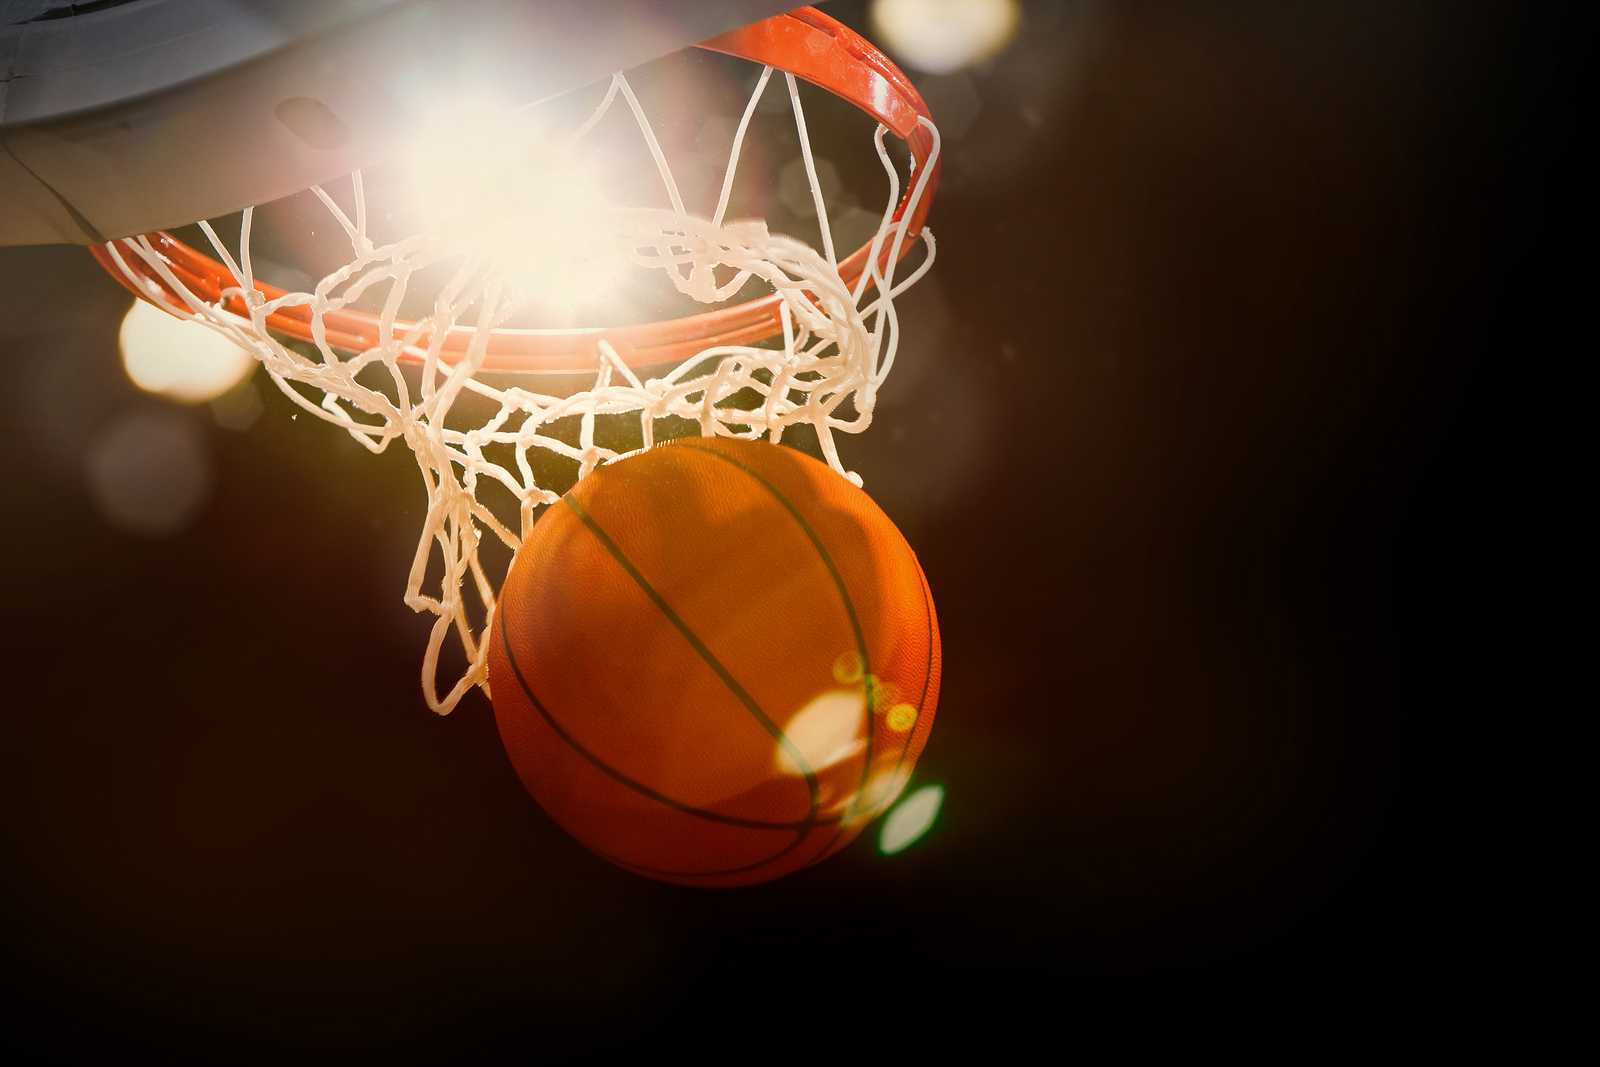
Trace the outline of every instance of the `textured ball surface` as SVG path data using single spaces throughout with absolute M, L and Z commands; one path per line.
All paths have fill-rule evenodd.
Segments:
M 818 862 L 847 845 L 903 788 L 932 728 L 940 677 L 940 642 L 931 594 L 913 551 L 872 499 L 820 462 L 791 449 L 760 442 L 694 438 L 673 442 L 594 472 L 540 518 L 518 553 L 501 591 L 492 630 L 489 677 L 500 734 L 524 786 L 556 821 L 595 853 L 637 874 L 690 885 L 732 886 L 766 881 Z

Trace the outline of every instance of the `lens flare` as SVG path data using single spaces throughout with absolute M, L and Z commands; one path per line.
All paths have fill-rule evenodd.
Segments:
M 606 199 L 596 164 L 538 126 L 531 115 L 477 99 L 435 113 L 424 125 L 409 153 L 415 198 L 430 231 L 464 251 L 484 257 L 518 300 L 567 313 L 611 300 L 619 289 L 627 262 L 614 238 L 613 205 Z
M 879 852 L 884 855 L 892 855 L 904 850 L 921 838 L 932 828 L 942 807 L 945 791 L 942 786 L 931 785 L 920 789 L 904 800 L 885 818 L 879 838 Z

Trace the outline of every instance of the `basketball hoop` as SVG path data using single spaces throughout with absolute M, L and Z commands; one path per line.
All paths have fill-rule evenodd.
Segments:
M 815 8 L 803 8 L 741 28 L 702 43 L 698 47 L 759 63 L 820 86 L 865 111 L 911 148 L 912 178 L 884 228 L 837 265 L 840 278 L 853 289 L 864 275 L 872 287 L 890 262 L 908 255 L 921 235 L 938 184 L 937 132 L 926 104 L 906 75 L 869 41 Z M 191 297 L 239 317 L 251 317 L 234 268 L 162 231 L 91 247 L 98 262 L 137 295 L 185 317 L 193 312 Z M 771 338 L 781 331 L 781 296 L 775 295 L 685 318 L 604 330 L 604 338 L 630 366 L 650 366 L 679 361 L 711 345 L 738 345 Z M 502 329 L 492 330 L 481 370 L 516 372 L 562 372 L 595 369 L 597 332 Z M 298 302 L 280 303 L 287 292 L 261 279 L 251 279 L 264 304 L 281 304 L 265 316 L 265 327 L 277 335 L 315 343 L 314 320 L 335 348 L 359 352 L 380 345 L 385 332 L 380 317 L 357 309 L 331 306 L 319 312 Z M 476 330 L 459 325 L 447 333 L 440 348 L 446 359 L 459 358 L 471 348 Z M 416 360 L 429 341 L 429 330 L 396 320 L 391 331 L 400 336 L 416 333 L 416 341 L 401 357 Z M 868 272 L 866 263 L 876 253 L 878 269 Z M 729 180 L 738 161 L 729 163 Z
M 530 329 L 510 325 L 520 297 L 497 263 L 448 234 L 430 232 L 381 243 L 373 238 L 361 172 L 351 175 L 355 209 L 346 210 L 320 185 L 311 189 L 349 244 L 350 261 L 304 290 L 282 287 L 256 276 L 251 237 L 254 208 L 244 209 L 235 253 L 210 221 L 199 220 L 209 254 L 163 230 L 92 247 L 101 265 L 141 299 L 218 331 L 253 353 L 287 397 L 377 453 L 398 437 L 416 454 L 430 504 L 406 588 L 406 604 L 437 616 L 423 660 L 423 690 L 429 706 L 443 715 L 486 677 L 484 633 L 498 587 L 485 572 L 477 550 L 486 531 L 514 550 L 530 528 L 537 508 L 560 497 L 536 479 L 529 452 L 542 449 L 577 463 L 577 476 L 653 445 L 658 421 L 672 416 L 698 423 L 701 434 L 777 440 L 790 425 L 812 426 L 826 462 L 858 484 L 840 460 L 833 434 L 861 432 L 870 423 L 877 391 L 892 367 L 900 333 L 893 301 L 931 267 L 935 242 L 925 223 L 938 180 L 939 137 L 925 102 L 903 73 L 869 42 L 815 8 L 801 8 L 707 40 L 698 47 L 749 61 L 760 68 L 733 141 L 715 211 L 699 217 L 684 207 L 671 167 L 625 74 L 613 76 L 599 105 L 567 140 L 576 144 L 615 106 L 631 112 L 672 207 L 610 210 L 593 243 L 616 248 L 633 268 L 661 271 L 679 292 L 711 310 L 650 323 L 578 329 Z M 890 190 L 875 230 L 853 253 L 837 257 L 796 81 L 817 84 L 875 119 L 874 148 Z M 762 219 L 725 219 L 746 133 L 774 72 L 783 74 L 823 246 L 770 232 Z M 413 275 L 441 264 L 452 272 L 426 316 L 402 319 L 399 309 Z M 595 417 L 636 417 L 642 444 L 625 452 L 596 444 Z M 436 683 L 441 647 L 453 630 L 469 666 L 443 696 Z M 589 389 L 556 392 L 549 375 L 594 375 Z M 492 404 L 491 417 L 464 416 L 455 403 L 466 393 Z M 519 528 L 498 518 L 486 499 L 495 491 L 516 508 Z M 575 415 L 581 419 L 576 445 L 553 434 L 549 424 Z M 892 133 L 910 152 L 909 170 L 901 175 L 884 141 Z M 422 590 L 434 550 L 445 565 L 436 593 Z M 772 291 L 739 304 L 730 302 L 754 278 Z M 381 312 L 356 307 L 363 296 L 386 294 Z M 903 260 L 919 246 L 925 255 L 902 277 Z M 475 592 L 482 612 L 470 612 L 462 586 Z M 516 385 L 496 384 L 488 375 L 516 375 Z M 733 404 L 736 395 L 759 397 L 756 403 Z

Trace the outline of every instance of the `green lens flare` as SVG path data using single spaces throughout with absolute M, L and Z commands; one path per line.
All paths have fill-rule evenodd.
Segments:
M 932 827 L 942 807 L 945 793 L 943 786 L 931 785 L 919 789 L 900 803 L 885 819 L 880 833 L 879 850 L 882 855 L 893 855 L 905 849 L 925 835 Z

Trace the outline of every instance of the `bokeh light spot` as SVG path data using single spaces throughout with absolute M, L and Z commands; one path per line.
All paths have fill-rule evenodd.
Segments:
M 926 73 L 945 74 L 972 65 L 997 54 L 1015 35 L 1021 18 L 1017 0 L 873 0 L 871 17 L 877 39 L 886 49 L 908 65 Z
M 798 157 L 786 163 L 779 177 L 779 197 L 784 206 L 798 218 L 814 217 L 816 210 L 809 176 L 803 159 Z M 838 206 L 838 197 L 842 184 L 835 164 L 826 157 L 814 157 L 814 164 L 824 203 L 824 209 L 830 212 L 830 224 L 833 220 L 831 214 Z
M 86 460 L 88 485 L 101 513 L 110 524 L 128 532 L 155 537 L 173 534 L 190 525 L 209 493 L 213 477 L 204 435 L 187 414 L 170 409 L 139 412 L 109 424 L 91 445 Z
M 887 716 L 887 723 L 890 729 L 896 732 L 903 733 L 909 730 L 914 724 L 918 716 L 917 708 L 907 703 L 899 703 L 892 707 Z
M 862 661 L 860 655 L 854 651 L 848 651 L 839 655 L 833 663 L 833 678 L 841 684 L 849 684 L 859 681 L 862 676 Z
M 263 411 L 264 405 L 253 383 L 246 381 L 210 402 L 210 407 L 216 424 L 228 430 L 243 432 L 253 426 Z
M 881 679 L 875 674 L 870 674 L 868 678 L 868 685 L 873 713 L 881 713 L 897 704 L 900 700 L 902 695 L 900 689 L 895 683 Z
M 200 323 L 175 317 L 143 300 L 135 300 L 125 315 L 118 335 L 124 369 L 134 384 L 144 391 L 185 403 L 201 403 L 216 399 L 246 380 L 257 364 L 251 353 L 218 332 Z

